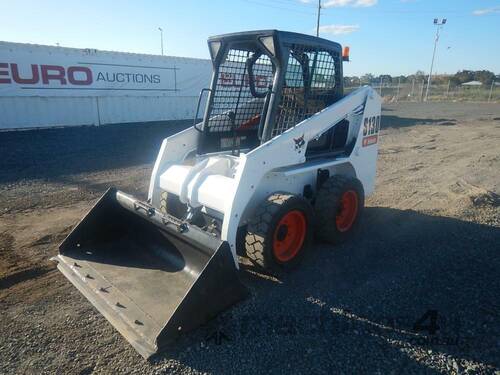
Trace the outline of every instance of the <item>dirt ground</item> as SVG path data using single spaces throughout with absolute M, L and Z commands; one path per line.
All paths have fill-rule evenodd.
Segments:
M 49 258 L 56 254 L 58 244 L 110 184 L 145 199 L 151 168 L 162 138 L 186 125 L 181 123 L 60 129 L 0 133 L 0 374 L 79 373 L 232 373 L 236 372 L 325 373 L 495 373 L 500 365 L 500 105 L 469 103 L 404 103 L 384 106 L 376 192 L 368 201 L 359 237 L 338 247 L 316 244 L 299 269 L 278 279 L 263 277 L 244 268 L 240 274 L 252 295 L 213 321 L 180 339 L 171 349 L 146 362 L 56 269 Z M 433 323 L 425 329 L 434 316 L 438 328 Z

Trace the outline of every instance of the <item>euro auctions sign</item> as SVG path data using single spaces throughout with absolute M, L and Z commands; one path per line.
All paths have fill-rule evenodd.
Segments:
M 191 59 L 90 50 L 9 43 L 0 43 L 0 96 L 114 96 L 118 95 L 163 96 L 197 96 L 200 90 L 209 83 L 211 66 L 209 60 Z
M 149 90 L 154 89 L 156 90 L 175 91 L 175 77 L 164 77 L 160 74 L 155 73 L 131 71 L 131 69 L 120 71 L 108 71 L 106 64 L 100 64 L 105 66 L 96 70 L 92 63 L 88 63 L 87 66 L 78 65 L 74 66 L 62 65 L 33 64 L 25 65 L 13 62 L 7 63 L 0 62 L 0 84 L 9 84 L 20 85 L 20 89 L 83 89 L 87 88 L 93 90 L 129 90 L 134 89 Z M 154 88 L 150 86 L 162 84 L 162 77 L 165 80 L 173 80 L 173 87 Z M 151 69 L 144 67 L 134 67 L 133 70 L 144 69 Z M 160 69 L 175 70 L 175 68 L 161 68 L 157 67 L 156 69 Z

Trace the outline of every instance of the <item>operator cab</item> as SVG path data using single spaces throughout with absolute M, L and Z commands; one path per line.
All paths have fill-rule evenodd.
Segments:
M 204 89 L 209 93 L 202 124 L 198 124 L 196 128 L 200 131 L 199 154 L 222 152 L 231 152 L 236 155 L 241 151 L 246 152 L 264 143 L 339 100 L 343 95 L 342 52 L 340 44 L 319 38 L 297 33 L 270 30 L 235 33 L 212 37 L 208 41 L 213 67 L 213 73 L 210 89 Z M 348 123 L 344 120 L 347 124 L 339 124 L 308 144 L 307 156 L 331 151 L 336 147 L 345 145 Z

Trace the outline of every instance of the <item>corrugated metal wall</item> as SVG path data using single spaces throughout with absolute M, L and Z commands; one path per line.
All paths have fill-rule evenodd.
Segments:
M 99 124 L 97 111 L 96 98 L 87 97 L 0 97 L 0 128 L 5 129 L 57 126 L 94 125 Z
M 99 111 L 100 120 L 102 124 L 114 123 L 131 122 L 150 121 L 188 119 L 193 118 L 197 103 L 198 97 L 194 96 L 188 97 L 98 97 Z
M 15 129 L 39 127 L 65 126 L 98 125 L 133 122 L 144 122 L 191 119 L 194 117 L 198 97 L 149 97 L 0 97 L 0 129 Z M 204 114 L 200 109 L 200 115 Z

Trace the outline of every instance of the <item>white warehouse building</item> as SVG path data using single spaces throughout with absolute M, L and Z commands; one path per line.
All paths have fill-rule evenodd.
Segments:
M 4 42 L 0 42 L 0 130 L 60 126 L 99 125 L 121 123 L 192 119 L 195 113 L 198 96 L 202 88 L 208 87 L 211 75 L 211 61 L 207 59 L 200 59 L 103 51 L 92 49 L 80 49 Z

